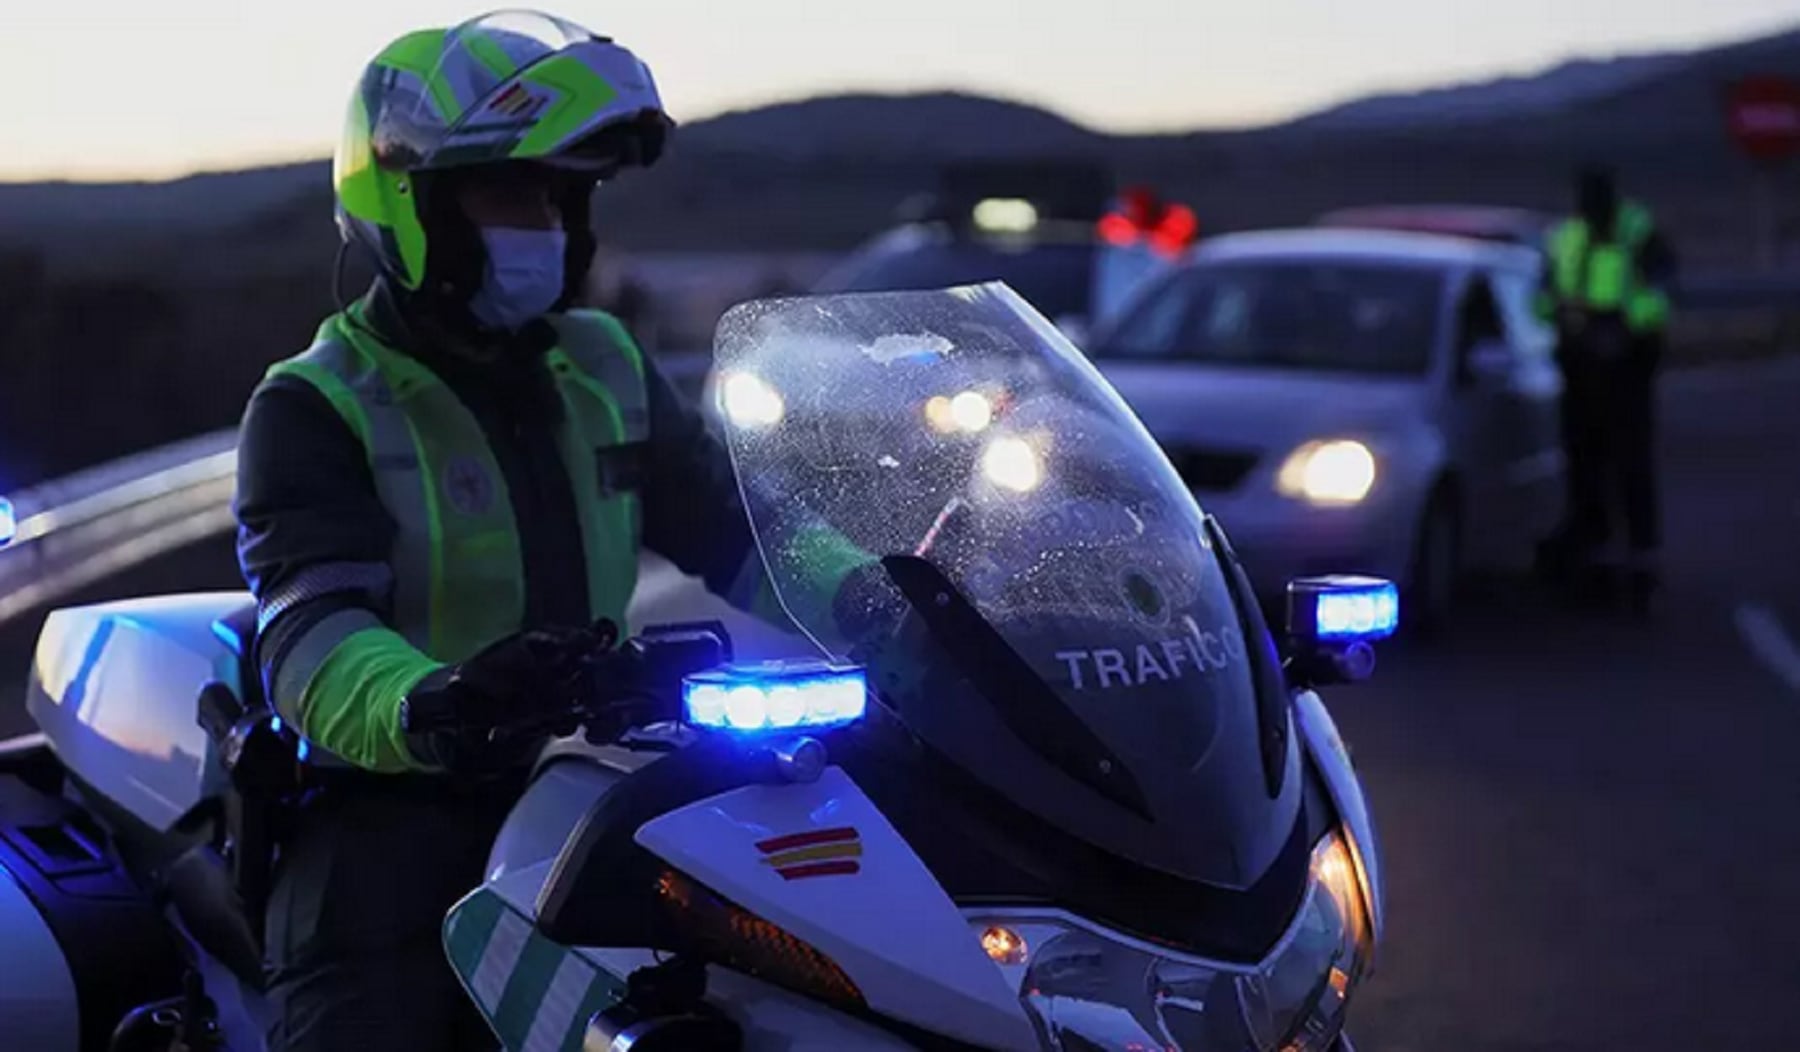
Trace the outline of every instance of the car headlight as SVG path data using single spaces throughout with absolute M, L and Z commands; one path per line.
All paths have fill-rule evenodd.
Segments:
M 1038 488 L 1044 480 L 1044 462 L 1038 449 L 1027 439 L 1015 436 L 1000 436 L 989 442 L 982 455 L 981 469 L 988 482 L 1017 494 L 1029 493 Z
M 770 427 L 780 423 L 785 413 L 784 400 L 778 391 L 765 380 L 753 373 L 745 371 L 731 371 L 722 375 L 719 380 L 718 397 L 726 417 L 734 426 L 741 428 Z
M 1020 911 L 971 911 L 969 919 L 987 955 L 1019 987 L 1021 1003 L 1052 1047 L 1152 1048 L 1196 1052 L 1321 1052 L 1332 1047 L 1343 1027 L 1348 1002 L 1367 971 L 1373 944 L 1366 899 L 1347 841 L 1336 831 L 1323 838 L 1313 850 L 1309 888 L 1290 927 L 1266 958 L 1254 965 L 1206 960 L 1132 938 L 1068 915 Z
M 925 415 L 930 428 L 942 434 L 961 432 L 973 434 L 983 431 L 992 423 L 995 413 L 994 402 L 980 391 L 970 389 L 959 392 L 952 397 L 934 396 L 925 404 Z
M 1308 442 L 1297 449 L 1284 461 L 1277 475 L 1277 488 L 1283 495 L 1322 505 L 1348 505 L 1358 503 L 1366 497 L 1376 480 L 1377 468 L 1375 457 L 1366 445 L 1351 438 Z

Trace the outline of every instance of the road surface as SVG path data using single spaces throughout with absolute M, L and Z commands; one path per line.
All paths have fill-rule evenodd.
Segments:
M 1363 774 L 1380 827 L 1389 882 L 1389 929 L 1378 971 L 1355 1005 L 1356 1034 L 1365 1047 L 1394 1052 L 1783 1048 L 1800 1023 L 1800 605 L 1800 362 L 1786 361 L 1671 377 L 1664 390 L 1668 589 L 1652 624 L 1558 608 L 1522 585 L 1484 586 L 1454 632 L 1429 646 L 1391 647 L 1373 683 L 1328 697 Z M 217 543 L 89 594 L 229 584 L 228 545 Z M 651 568 L 639 605 L 666 608 L 686 592 L 664 566 Z M 0 630 L 0 661 L 21 676 L 27 664 L 29 625 Z M 0 732 L 20 729 L 13 712 L 0 719 Z

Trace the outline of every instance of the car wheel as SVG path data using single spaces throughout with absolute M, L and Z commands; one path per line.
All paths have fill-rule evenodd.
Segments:
M 1445 627 L 1452 617 L 1462 569 L 1461 555 L 1460 512 L 1452 491 L 1441 487 L 1433 494 L 1422 516 L 1415 540 L 1415 546 L 1406 599 L 1402 606 L 1402 621 L 1421 634 L 1429 634 Z

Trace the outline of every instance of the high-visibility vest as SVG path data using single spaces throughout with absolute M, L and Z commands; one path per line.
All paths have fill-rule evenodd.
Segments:
M 1660 331 L 1668 322 L 1669 306 L 1666 292 L 1645 282 L 1636 265 L 1637 255 L 1655 230 L 1651 215 L 1643 206 L 1627 201 L 1619 210 L 1612 239 L 1596 241 L 1586 220 L 1577 216 L 1565 220 L 1557 226 L 1549 238 L 1550 290 L 1554 300 L 1544 305 L 1547 313 L 1557 302 L 1593 312 L 1619 312 L 1632 332 Z
M 310 349 L 270 368 L 267 377 L 294 376 L 323 393 L 365 449 L 379 498 L 398 528 L 389 560 L 392 600 L 389 627 L 437 663 L 455 664 L 522 627 L 525 614 L 525 578 L 518 528 L 504 478 L 479 423 L 443 381 L 420 361 L 386 345 L 341 313 L 325 321 Z M 642 355 L 616 319 L 600 312 L 580 311 L 552 317 L 559 342 L 546 356 L 564 412 L 558 439 L 580 520 L 591 614 L 621 623 L 636 584 L 642 524 L 640 501 L 619 450 L 648 438 L 648 407 Z M 336 647 L 351 635 L 368 627 L 368 614 L 350 612 L 321 622 L 290 646 L 275 673 L 274 698 L 280 708 L 293 707 Z

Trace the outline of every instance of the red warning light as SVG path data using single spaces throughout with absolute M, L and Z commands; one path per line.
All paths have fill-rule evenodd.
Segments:
M 1162 254 L 1170 256 L 1177 255 L 1193 243 L 1198 232 L 1198 220 L 1193 210 L 1184 205 L 1176 204 L 1167 208 L 1158 224 L 1150 234 L 1152 245 Z
M 1097 225 L 1098 236 L 1107 244 L 1125 248 L 1145 241 L 1153 251 L 1165 256 L 1177 255 L 1193 243 L 1199 232 L 1198 216 L 1186 205 L 1163 202 L 1151 189 L 1139 186 L 1127 189 L 1120 196 L 1114 209 L 1100 219 Z

